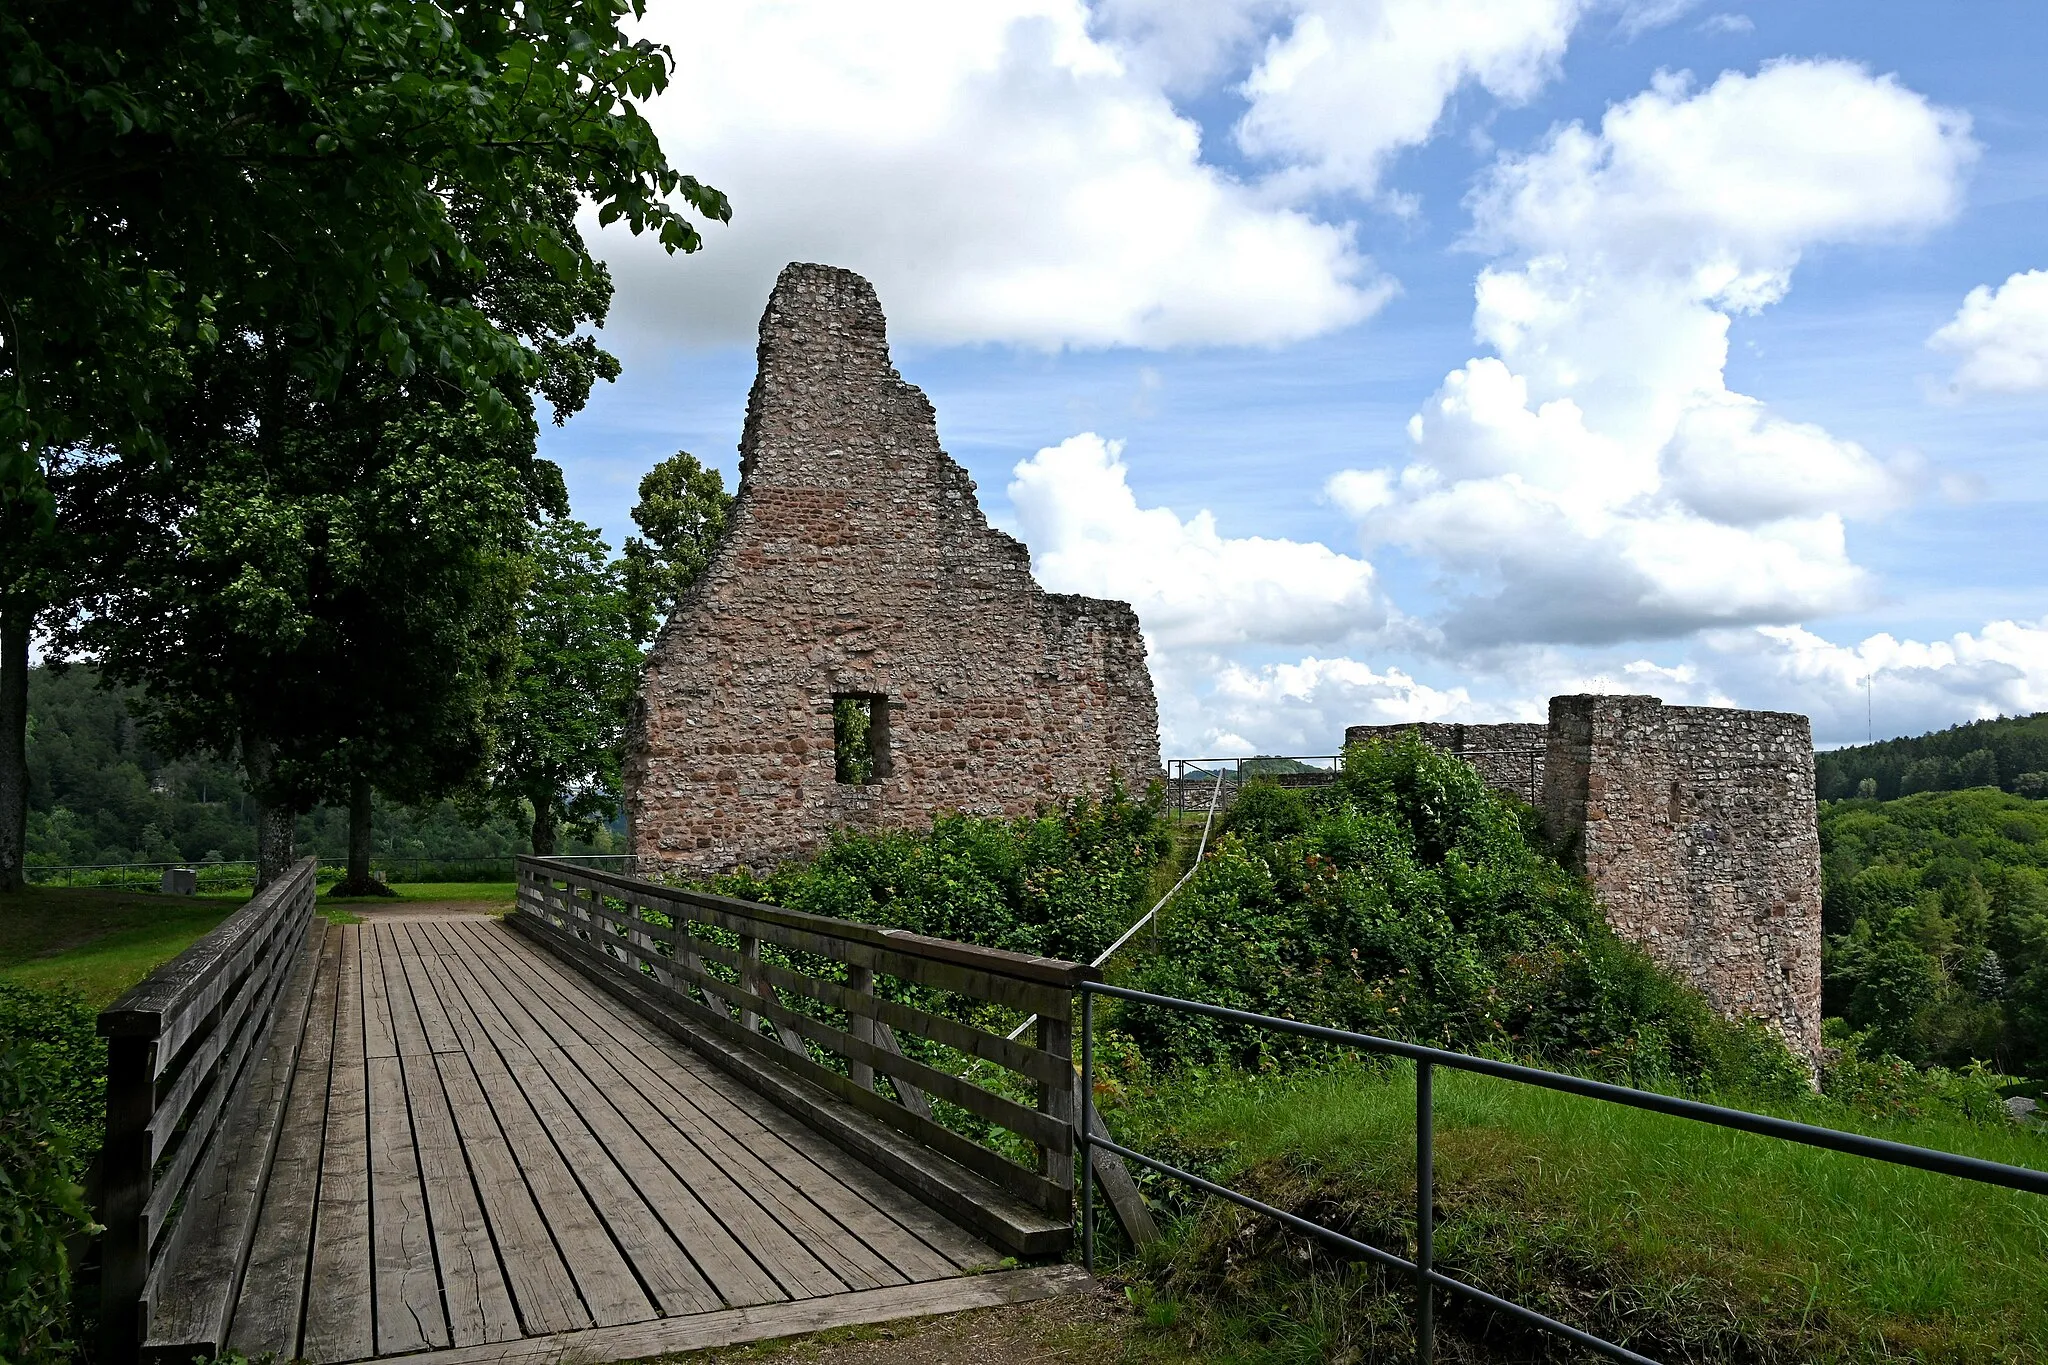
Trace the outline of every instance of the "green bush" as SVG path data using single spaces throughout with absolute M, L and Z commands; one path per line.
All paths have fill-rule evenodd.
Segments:
M 1159 817 L 1160 791 L 1135 800 L 1115 781 L 1101 801 L 1080 797 L 1013 821 L 945 812 L 928 832 L 837 833 L 824 851 L 809 861 L 785 864 L 763 877 L 743 870 L 714 880 L 712 888 L 726 894 L 816 913 L 1013 951 L 1087 961 L 1109 945 L 1144 909 L 1153 868 L 1171 847 L 1171 837 Z
M 35 1079 L 39 1106 L 54 1127 L 86 1158 L 98 1149 L 103 1136 L 107 1047 L 96 1031 L 96 1012 L 74 988 L 42 989 L 0 979 L 0 1045 L 7 1047 L 24 1073 Z
M 83 1162 L 77 1141 L 59 1117 L 70 1104 L 65 1077 L 47 1071 L 48 1057 L 10 1039 L 0 1043 L 0 1359 L 22 1365 L 70 1358 L 72 1320 L 67 1239 L 91 1227 L 78 1181 Z

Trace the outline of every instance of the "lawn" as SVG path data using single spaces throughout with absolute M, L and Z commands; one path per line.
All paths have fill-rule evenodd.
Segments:
M 411 903 L 444 903 L 468 905 L 484 905 L 509 910 L 515 901 L 516 883 L 506 882 L 459 882 L 393 883 L 390 889 L 396 893 L 395 901 Z M 336 897 L 322 894 L 321 904 L 376 906 L 394 904 L 394 897 Z
M 41 988 L 73 987 L 95 1008 L 104 1007 L 209 930 L 248 899 L 246 893 L 185 897 L 113 889 L 34 887 L 0 898 L 0 978 Z
M 2048 1359 L 2048 1199 L 1440 1069 L 1436 1085 L 1440 1268 L 1661 1359 L 2006 1361 Z M 1110 1120 L 1142 1149 L 1171 1152 L 1269 1201 L 1406 1255 L 1413 1249 L 1413 1087 L 1410 1073 L 1354 1070 L 1282 1079 L 1234 1077 L 1139 1101 Z M 1306 1256 L 1303 1241 L 1233 1210 L 1209 1207 L 1186 1218 L 1157 1270 L 1158 1291 L 1203 1319 L 1217 1357 L 1396 1359 L 1406 1351 L 1410 1301 L 1361 1269 Z M 1851 1123 L 1840 1112 L 1792 1116 L 2048 1170 L 2048 1136 L 1963 1122 Z M 1443 1359 L 1484 1359 L 1470 1340 L 1451 1343 Z M 1445 1321 L 1476 1336 L 1474 1315 L 1450 1306 Z
M 74 987 L 94 1009 L 103 1007 L 186 948 L 248 899 L 247 891 L 189 897 L 117 889 L 34 887 L 0 898 L 0 978 L 40 988 Z M 514 883 L 401 883 L 394 886 L 398 898 L 320 898 L 321 907 L 443 903 L 510 909 L 514 895 Z

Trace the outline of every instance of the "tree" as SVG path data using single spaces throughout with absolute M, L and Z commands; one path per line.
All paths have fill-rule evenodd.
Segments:
M 642 657 L 634 638 L 635 614 L 620 565 L 594 529 L 565 517 L 549 519 L 538 528 L 532 552 L 533 579 L 520 610 L 519 649 L 509 701 L 501 723 L 493 788 L 501 805 L 530 812 L 531 845 L 535 855 L 552 855 L 561 828 L 590 827 L 616 817 L 619 807 L 620 751 L 629 712 L 638 687 Z
M 733 501 L 717 469 L 704 467 L 686 451 L 679 451 L 650 470 L 639 483 L 639 500 L 630 514 L 646 538 L 628 537 L 624 547 L 625 583 L 639 621 L 635 634 L 643 641 L 654 637 L 707 564 L 728 527 Z
M 132 468 L 88 485 L 146 500 L 126 508 L 133 522 L 165 527 L 187 510 L 175 495 L 207 483 L 181 471 L 189 454 L 247 446 L 258 457 L 212 481 L 259 493 L 261 507 L 221 528 L 257 544 L 290 529 L 291 511 L 266 494 L 264 462 L 284 449 L 287 409 L 333 396 L 367 357 L 398 381 L 433 375 L 494 424 L 517 418 L 498 381 L 535 376 L 544 356 L 493 317 L 474 287 L 493 250 L 541 261 L 566 285 L 598 268 L 578 235 L 542 206 L 555 185 L 675 250 L 695 250 L 701 238 L 670 195 L 705 218 L 728 218 L 724 196 L 671 169 L 636 105 L 667 85 L 669 53 L 621 30 L 643 0 L 480 0 L 456 10 L 425 0 L 357 6 L 311 0 L 169 0 L 142 6 L 107 0 L 0 0 L 0 44 L 11 64 L 0 102 L 0 470 L 0 721 L 15 737 L 0 741 L 0 889 L 19 878 L 18 692 L 37 615 L 69 608 L 36 573 L 48 561 L 93 562 L 13 531 L 17 522 L 66 540 L 53 473 L 65 459 Z M 267 825 L 265 870 L 276 872 L 292 803 L 306 798 L 290 731 L 264 728 L 284 714 L 275 697 L 249 696 L 234 740 L 259 799 L 279 808 Z M 245 626 L 296 621 L 289 580 L 259 566 L 233 581 Z M 129 672 L 167 706 L 204 698 L 225 680 L 186 665 Z M 259 694 L 299 685 L 303 669 L 239 670 Z M 118 602 L 101 584 L 93 612 Z

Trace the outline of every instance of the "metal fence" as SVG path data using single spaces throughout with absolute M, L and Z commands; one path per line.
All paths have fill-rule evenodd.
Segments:
M 257 870 L 254 860 L 224 860 L 220 861 L 134 862 L 43 866 L 30 864 L 22 869 L 29 884 L 118 889 L 148 889 L 160 885 L 164 871 L 192 869 L 199 890 L 225 890 L 253 886 Z M 514 859 L 525 854 L 516 851 L 472 856 L 424 857 L 372 857 L 371 874 L 383 874 L 384 881 L 442 881 L 513 880 Z M 557 860 L 628 870 L 635 860 L 628 854 L 555 854 Z M 346 859 L 318 858 L 315 877 L 324 885 L 345 876 Z
M 1256 779 L 1286 786 L 1320 786 L 1335 779 L 1342 756 L 1333 755 L 1295 756 L 1262 755 L 1253 757 L 1172 759 L 1167 762 L 1167 807 L 1176 816 L 1202 814 L 1211 810 L 1228 810 L 1245 784 Z
M 1087 1127 L 1080 1131 L 1084 1262 L 1092 1272 L 1095 1259 L 1093 1149 L 1098 1147 L 1215 1196 L 1273 1218 L 1292 1229 L 1414 1278 L 1417 1298 L 1416 1323 L 1417 1359 L 1426 1365 L 1434 1359 L 1436 1293 L 1440 1291 L 1469 1300 L 1615 1360 L 1658 1365 L 1653 1359 L 1438 1271 L 1434 1264 L 1433 1068 L 1441 1066 L 1954 1177 L 2048 1196 L 2048 1172 L 1978 1159 L 1430 1047 L 1094 982 L 1082 982 L 1082 1094 L 1093 1096 L 1093 1004 L 1099 995 L 1329 1042 L 1412 1061 L 1416 1067 L 1416 1260 L 1408 1260 L 1122 1145 Z

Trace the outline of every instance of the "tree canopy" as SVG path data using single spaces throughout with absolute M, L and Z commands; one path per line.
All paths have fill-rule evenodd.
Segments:
M 617 816 L 621 749 L 630 708 L 637 691 L 642 658 L 633 633 L 635 614 L 619 565 L 595 530 L 567 517 L 547 519 L 538 530 L 532 552 L 534 580 L 521 602 L 517 658 L 509 700 L 502 716 L 493 784 L 501 806 L 530 813 L 532 850 L 550 855 L 562 828 L 585 830 Z
M 644 537 L 628 537 L 624 546 L 624 577 L 639 623 L 637 629 L 643 640 L 656 635 L 692 583 L 703 572 L 727 528 L 734 499 L 725 489 L 720 471 L 704 466 L 683 450 L 657 464 L 641 479 L 632 517 Z
M 643 0 L 488 0 L 454 9 L 424 0 L 358 6 L 314 0 L 167 0 L 160 4 L 0 0 L 0 37 L 11 75 L 0 96 L 0 468 L 0 852 L 0 887 L 19 871 L 26 643 L 36 617 L 70 610 L 69 565 L 92 566 L 90 646 L 114 673 L 141 681 L 184 742 L 237 746 L 262 798 L 289 810 L 309 789 L 308 760 L 324 746 L 279 699 L 315 682 L 325 619 L 309 605 L 323 589 L 334 509 L 306 503 L 333 492 L 335 469 L 308 475 L 316 435 L 381 385 L 434 404 L 476 438 L 518 435 L 530 422 L 532 392 L 569 411 L 617 364 L 576 331 L 603 276 L 574 225 L 578 203 L 686 252 L 701 244 L 692 218 L 727 219 L 724 196 L 670 167 L 637 105 L 667 85 L 668 51 L 624 32 Z M 186 610 L 212 612 L 183 629 L 192 654 L 163 662 L 134 644 Z M 109 589 L 109 569 L 176 568 L 163 547 L 191 552 L 189 580 Z M 266 642 L 223 672 L 205 625 Z M 80 489 L 85 527 L 58 514 L 61 487 Z M 117 517 L 145 531 L 132 555 L 109 529 Z

